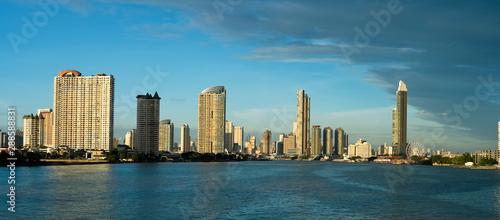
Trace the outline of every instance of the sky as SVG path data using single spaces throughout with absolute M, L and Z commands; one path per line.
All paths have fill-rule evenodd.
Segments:
M 417 140 L 434 150 L 444 148 L 453 152 L 472 152 L 480 149 L 497 148 L 500 99 L 500 22 L 500 3 L 496 1 L 425 0 L 339 1 L 322 0 L 310 1 L 211 0 L 207 1 L 133 0 L 2 0 L 0 4 L 0 67 L 2 71 L 0 82 L 0 129 L 7 129 L 7 106 L 15 106 L 17 113 L 17 127 L 22 128 L 22 115 L 34 113 L 43 108 L 53 108 L 53 80 L 64 69 L 76 69 L 86 77 L 96 73 L 112 74 L 115 78 L 115 137 L 122 137 L 136 125 L 136 95 L 157 92 L 161 98 L 160 119 L 172 119 L 176 127 L 175 140 L 179 141 L 180 125 L 190 125 L 192 139 L 196 138 L 197 116 L 197 95 L 209 87 L 223 85 L 227 91 L 227 120 L 244 127 L 245 136 L 254 135 L 260 140 L 265 129 L 271 129 L 275 141 L 280 133 L 289 133 L 296 118 L 297 89 L 304 89 L 311 99 L 311 125 L 342 127 L 349 135 L 349 144 L 361 138 L 376 147 L 385 142 L 391 144 L 392 110 L 396 105 L 395 96 L 399 81 L 404 81 L 408 89 L 408 141 Z

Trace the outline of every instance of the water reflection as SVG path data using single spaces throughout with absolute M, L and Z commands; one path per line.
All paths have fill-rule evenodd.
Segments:
M 500 206 L 500 172 L 495 170 L 481 170 L 459 169 L 444 167 L 414 166 L 414 171 L 392 190 L 384 173 L 401 170 L 397 165 L 366 164 L 355 164 L 324 162 L 275 161 L 268 162 L 251 161 L 238 163 L 174 163 L 112 164 L 36 167 L 22 167 L 17 174 L 20 182 L 16 182 L 18 206 L 15 218 L 24 219 L 119 219 L 123 218 L 138 219 L 181 219 L 204 218 L 232 219 L 287 218 L 297 219 L 314 218 L 326 219 L 365 218 L 371 219 L 396 218 L 424 219 L 434 217 L 498 219 Z M 6 177 L 8 171 L 3 169 L 0 174 Z M 0 219 L 6 219 L 7 215 L 3 212 Z

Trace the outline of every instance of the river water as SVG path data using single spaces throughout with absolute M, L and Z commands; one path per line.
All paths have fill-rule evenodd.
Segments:
M 194 219 L 379 219 L 500 219 L 500 170 L 475 170 L 444 167 L 310 161 L 248 161 L 220 163 L 148 163 L 80 165 L 29 167 L 17 167 L 16 172 L 16 213 L 7 211 L 9 205 L 4 202 L 4 211 L 0 212 L 0 219 Z M 4 201 L 8 200 L 8 171 L 5 167 L 0 172 L 5 179 L 0 186 L 4 194 Z

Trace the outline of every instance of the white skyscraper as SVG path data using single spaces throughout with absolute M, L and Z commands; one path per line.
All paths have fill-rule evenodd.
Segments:
M 67 146 L 74 149 L 97 149 L 109 151 L 113 145 L 113 129 L 114 95 L 114 78 L 112 75 L 98 74 L 95 76 L 81 76 L 80 72 L 73 70 L 63 70 L 54 80 L 54 147 Z
M 225 130 L 226 108 L 226 91 L 224 86 L 216 86 L 205 89 L 202 93 L 198 95 L 198 141 L 197 146 L 200 153 L 225 153 Z
M 240 126 L 235 126 L 234 129 L 234 146 L 238 149 L 233 149 L 236 151 L 244 152 L 244 128 Z

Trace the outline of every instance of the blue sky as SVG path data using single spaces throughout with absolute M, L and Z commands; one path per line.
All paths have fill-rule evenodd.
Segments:
M 57 2 L 33 0 L 15 1 L 0 1 L 1 24 L 0 61 L 2 72 L 0 94 L 0 129 L 6 130 L 6 106 L 16 106 L 19 116 L 36 112 L 39 108 L 53 108 L 53 81 L 58 72 L 65 69 L 75 69 L 88 76 L 97 73 L 114 74 L 116 83 L 115 96 L 115 136 L 123 137 L 125 132 L 135 127 L 135 96 L 143 92 L 158 93 L 161 98 L 161 119 L 171 118 L 175 125 L 190 124 L 193 140 L 196 135 L 197 115 L 197 95 L 207 87 L 225 85 L 227 90 L 227 119 L 236 125 L 245 127 L 245 133 L 255 135 L 260 139 L 264 130 L 271 129 L 276 140 L 278 133 L 290 133 L 296 116 L 296 91 L 303 88 L 311 98 L 311 124 L 344 128 L 350 135 L 350 143 L 362 137 L 374 146 L 391 141 L 391 110 L 395 105 L 395 92 L 400 79 L 408 85 L 408 139 L 424 141 L 427 147 L 463 152 L 497 147 L 497 124 L 499 116 L 500 95 L 498 83 L 485 84 L 483 79 L 500 82 L 499 65 L 500 28 L 497 1 L 378 1 L 362 2 L 330 1 L 229 1 L 109 0 L 95 1 L 73 0 L 48 7 L 55 13 L 45 17 L 44 2 Z M 39 20 L 35 32 L 26 28 L 25 19 L 32 23 L 34 18 Z M 23 43 L 13 43 L 12 35 L 24 38 Z M 347 57 L 345 50 L 358 51 Z M 357 28 L 365 34 L 364 39 L 356 32 Z M 176 141 L 181 132 L 176 128 Z M 17 122 L 21 128 L 22 121 L 20 116 Z

